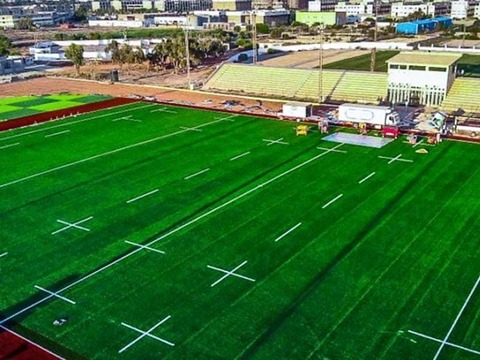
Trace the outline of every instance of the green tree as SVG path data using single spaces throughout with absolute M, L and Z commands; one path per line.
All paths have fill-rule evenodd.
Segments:
M 84 50 L 83 46 L 73 43 L 66 49 L 65 53 L 66 57 L 72 61 L 76 69 L 78 76 L 80 73 L 80 67 L 85 64 L 84 63 L 84 58 L 83 56 Z
M 34 25 L 33 21 L 32 21 L 31 17 L 27 16 L 23 18 L 22 18 L 15 23 L 15 29 L 20 30 L 29 30 L 33 29 Z
M 73 19 L 74 20 L 80 22 L 86 22 L 88 18 L 88 9 L 85 7 L 81 6 L 74 12 Z
M 266 24 L 261 23 L 257 23 L 256 25 L 256 29 L 258 34 L 269 34 L 270 32 L 270 27 Z
M 12 46 L 10 39 L 3 35 L 0 35 L 0 56 L 4 56 L 8 55 Z

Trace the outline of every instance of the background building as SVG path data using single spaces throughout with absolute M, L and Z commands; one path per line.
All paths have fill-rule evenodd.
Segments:
M 334 25 L 343 25 L 347 22 L 347 17 L 345 12 L 319 12 L 307 11 L 309 12 L 301 11 L 297 11 L 295 15 L 295 20 L 302 23 L 309 25 L 313 25 L 315 23 L 322 23 L 329 26 Z

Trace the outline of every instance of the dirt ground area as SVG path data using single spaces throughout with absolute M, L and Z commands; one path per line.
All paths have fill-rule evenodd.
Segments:
M 236 111 L 262 115 L 275 115 L 281 111 L 283 102 L 268 101 L 236 96 L 220 95 L 208 93 L 170 88 L 163 88 L 150 85 L 138 85 L 117 83 L 113 84 L 102 82 L 64 78 L 44 77 L 24 81 L 5 84 L 0 84 L 0 92 L 1 96 L 42 95 L 66 92 L 77 94 L 98 94 L 116 96 L 128 97 L 134 94 L 144 96 L 151 96 L 160 101 L 175 104 L 183 105 L 200 106 L 212 109 Z M 235 101 L 235 103 L 224 104 L 225 101 Z
M 319 50 L 314 50 L 312 51 L 290 52 L 284 55 L 269 59 L 261 62 L 262 65 L 271 66 L 311 69 L 319 66 Z M 326 64 L 353 57 L 369 53 L 369 50 L 325 50 L 323 56 L 323 63 Z

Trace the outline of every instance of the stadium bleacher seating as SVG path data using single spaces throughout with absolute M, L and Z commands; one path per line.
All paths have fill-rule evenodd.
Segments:
M 480 79 L 468 78 L 456 78 L 453 84 L 441 106 L 442 110 L 447 111 L 455 111 L 460 108 L 466 112 L 480 112 L 480 105 L 478 93 L 480 86 Z
M 232 64 L 224 64 L 207 82 L 203 89 L 224 92 L 278 98 L 283 98 L 308 101 L 318 101 L 319 91 L 319 70 L 312 70 Z M 342 101 L 370 103 L 375 104 L 387 97 L 387 73 L 356 72 L 337 70 L 324 70 L 322 81 L 323 96 L 327 99 Z

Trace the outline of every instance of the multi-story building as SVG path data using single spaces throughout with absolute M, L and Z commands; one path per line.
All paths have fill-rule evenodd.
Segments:
M 53 26 L 61 22 L 68 20 L 71 16 L 71 12 L 61 12 L 53 10 L 44 10 L 49 8 L 33 5 L 28 6 L 12 6 L 0 7 L 0 28 L 14 28 L 19 21 L 28 17 L 32 20 L 33 25 L 38 27 Z
M 463 19 L 470 18 L 474 17 L 475 11 L 476 2 L 472 0 L 453 0 L 451 3 L 451 17 L 454 19 Z
M 451 10 L 451 3 L 447 2 L 439 2 L 417 3 L 396 2 L 391 4 L 391 11 L 390 15 L 394 18 L 402 18 L 407 16 L 418 11 L 422 12 L 428 16 L 436 17 L 449 15 Z
M 308 11 L 321 12 L 333 12 L 335 11 L 335 7 L 338 3 L 338 0 L 314 0 L 308 2 Z
M 219 10 L 240 11 L 244 11 L 251 10 L 252 8 L 252 0 L 212 0 L 212 6 L 213 10 Z
M 366 8 L 366 3 L 357 3 L 339 2 L 335 7 L 335 12 L 345 12 L 347 16 L 366 14 L 367 13 Z

